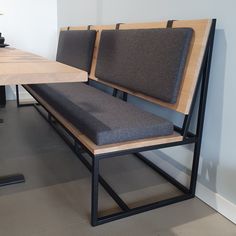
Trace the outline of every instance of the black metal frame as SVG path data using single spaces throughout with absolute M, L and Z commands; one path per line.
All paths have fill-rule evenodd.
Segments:
M 0 86 L 0 107 L 5 107 L 6 105 L 6 95 L 5 86 Z
M 15 184 L 21 183 L 25 182 L 25 178 L 23 174 L 12 174 L 10 175 L 0 176 L 0 187 L 2 187 Z M 4 121 L 1 117 L 0 120 L 0 124 L 4 124 Z
M 34 106 L 36 103 L 29 102 L 23 103 L 20 102 L 19 87 L 18 85 L 15 86 L 16 90 L 16 101 L 18 109 L 20 107 L 25 107 Z
M 0 108 L 1 108 L 5 107 L 6 103 L 6 99 L 5 86 L 0 86 Z M 0 118 L 0 124 L 4 123 L 4 120 Z
M 25 178 L 23 174 L 10 174 L 12 175 L 0 176 L 0 187 L 2 187 L 15 184 L 23 183 L 25 182 Z
M 39 106 L 35 105 L 34 106 L 52 126 L 77 155 L 82 162 L 92 173 L 92 179 L 91 214 L 91 224 L 95 226 L 147 211 L 186 200 L 194 197 L 196 189 L 197 177 L 201 146 L 205 112 L 207 94 L 213 47 L 216 21 L 217 20 L 213 19 L 209 36 L 197 84 L 191 106 L 189 114 L 185 116 L 182 127 L 175 126 L 175 131 L 179 133 L 183 136 L 183 141 L 163 144 L 140 148 L 136 148 L 128 150 L 111 152 L 105 154 L 95 155 L 91 152 L 62 124 L 41 104 L 44 109 L 48 112 L 49 117 L 44 114 Z M 99 162 L 103 159 L 121 156 L 125 154 L 134 154 L 142 161 L 167 180 L 182 192 L 182 195 L 163 200 L 153 203 L 137 207 L 131 209 L 127 205 L 110 186 L 99 173 Z M 191 142 L 195 145 L 194 149 L 192 167 L 191 179 L 189 188 L 184 186 L 160 168 L 147 159 L 141 154 L 139 152 L 176 146 L 190 144 Z M 120 212 L 100 217 L 98 213 L 98 196 L 99 182 L 122 210 Z M 194 108 L 196 105 L 196 98 L 199 91 L 200 93 L 200 101 L 198 109 L 198 116 L 196 134 L 189 132 L 189 127 L 192 117 Z M 83 154 L 84 150 L 92 159 L 92 164 L 86 160 Z M 73 138 L 73 143 L 67 138 L 68 134 Z M 117 95 L 117 89 L 114 89 L 113 97 Z M 127 101 L 127 94 L 124 94 L 123 99 Z M 55 122 L 52 122 L 51 117 L 52 116 Z

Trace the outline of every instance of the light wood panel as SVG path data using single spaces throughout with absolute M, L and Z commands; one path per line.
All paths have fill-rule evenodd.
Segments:
M 108 30 L 115 29 L 116 27 L 116 25 L 97 25 L 95 26 L 91 26 L 90 29 L 92 30 L 96 30 L 97 32 L 95 44 L 94 49 L 92 62 L 91 69 L 89 77 L 91 79 L 96 80 L 95 75 L 96 66 L 97 62 L 98 51 L 101 34 L 101 31 L 104 30 Z
M 203 20 L 199 20 L 177 21 L 173 22 L 173 28 L 188 27 L 193 28 L 194 34 L 189 55 L 188 60 L 186 64 L 185 71 L 180 92 L 180 95 L 176 104 L 173 108 L 183 113 L 188 114 L 190 108 L 194 93 L 198 78 L 206 47 L 210 31 L 212 20 L 207 19 Z
M 112 152 L 119 151 L 127 150 L 136 148 L 145 147 L 156 145 L 181 141 L 183 140 L 183 137 L 176 133 L 172 135 L 160 137 L 153 138 L 143 139 L 132 141 L 118 143 L 107 145 L 103 145 L 99 146 L 95 144 L 85 135 L 80 132 L 74 125 L 69 122 L 62 116 L 51 106 L 41 97 L 36 93 L 27 85 L 23 86 L 37 99 L 39 103 L 43 105 L 48 111 L 50 111 L 53 116 L 60 122 L 79 140 L 89 151 L 95 155 L 103 154 Z
M 60 31 L 67 31 L 68 29 L 68 27 L 62 27 L 61 26 Z
M 95 42 L 94 46 L 93 55 L 91 66 L 90 75 L 88 76 L 92 79 L 96 79 L 95 76 L 95 71 L 97 62 L 98 48 L 100 40 L 101 31 L 103 30 L 114 29 L 116 28 L 116 25 L 91 25 L 90 28 L 90 30 L 96 30 L 97 33 Z M 69 27 L 69 30 L 87 30 L 88 28 L 88 26 L 72 26 L 74 27 Z M 68 29 L 68 27 L 63 27 L 65 28 L 61 28 L 61 31 L 67 31 Z
M 86 147 L 90 147 L 93 152 L 95 155 L 104 154 L 112 152 L 115 152 L 127 150 L 138 148 L 141 148 L 153 146 L 163 144 L 173 143 L 175 142 L 182 141 L 183 137 L 176 133 L 172 135 L 159 137 L 153 138 L 143 139 L 113 144 L 100 146 L 96 145 L 90 140 L 85 136 L 83 136 L 83 143 Z
M 88 26 L 70 26 L 66 27 L 62 27 L 60 30 L 60 31 L 75 30 L 87 30 L 88 28 Z
M 96 54 L 93 63 L 93 70 L 91 71 L 90 78 L 100 82 L 111 87 L 115 88 L 156 104 L 163 106 L 181 113 L 188 114 L 196 85 L 203 57 L 206 47 L 211 25 L 212 20 L 206 19 L 201 20 L 187 20 L 175 21 L 173 24 L 173 28 L 184 27 L 188 27 L 193 28 L 194 32 L 193 38 L 191 44 L 187 61 L 181 86 L 178 98 L 176 103 L 174 104 L 167 103 L 160 100 L 125 88 L 108 82 L 103 81 L 100 79 L 95 77 L 96 59 Z M 145 23 L 123 24 L 120 25 L 120 29 L 137 29 L 160 28 L 165 28 L 168 22 L 154 22 L 152 23 Z M 100 40 L 100 36 L 98 40 Z
M 0 85 L 26 84 L 45 83 L 73 82 L 86 82 L 88 78 L 87 72 L 66 65 L 55 61 L 51 61 L 37 55 L 19 50 L 11 48 L 0 48 Z
M 71 31 L 76 30 L 87 30 L 88 28 L 88 26 L 77 26 L 79 27 L 75 26 L 73 26 L 69 27 L 70 32 Z
M 167 24 L 167 21 L 164 21 L 160 22 L 154 22 L 138 23 L 130 23 L 120 24 L 119 30 L 120 28 L 120 30 L 129 29 L 144 29 L 161 28 L 166 28 Z

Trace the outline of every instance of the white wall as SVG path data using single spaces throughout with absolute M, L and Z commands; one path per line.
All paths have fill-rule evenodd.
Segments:
M 98 10 L 97 10 L 100 5 L 100 0 L 66 0 L 58 0 L 58 28 L 69 26 L 76 26 L 81 25 L 79 26 L 91 24 L 96 24 L 98 20 L 99 16 L 98 14 Z
M 0 31 L 6 39 L 6 43 L 10 44 L 11 46 L 31 52 L 32 52 L 50 59 L 54 59 L 55 55 L 57 38 L 57 0 L 9 0 L 0 0 L 0 10 L 4 15 L 0 17 Z M 7 91 L 7 96 L 9 100 L 15 97 L 14 90 L 9 88 L 8 86 Z

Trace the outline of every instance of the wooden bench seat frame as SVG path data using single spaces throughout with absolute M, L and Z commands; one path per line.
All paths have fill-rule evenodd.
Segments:
M 200 154 L 204 121 L 208 87 L 211 63 L 214 39 L 216 19 L 213 19 L 211 23 L 209 34 L 202 62 L 200 66 L 200 71 L 198 76 L 198 80 L 188 114 L 186 114 L 182 127 L 175 127 L 175 131 L 183 138 L 180 140 L 163 142 L 142 147 L 134 147 L 126 149 L 125 148 L 112 151 L 108 151 L 101 153 L 96 153 L 90 148 L 86 144 L 81 138 L 80 134 L 75 133 L 73 129 L 65 123 L 57 113 L 26 85 L 24 87 L 36 100 L 40 106 L 31 103 L 67 143 L 86 167 L 92 172 L 91 221 L 92 226 L 95 226 L 119 219 L 150 210 L 189 199 L 195 196 L 196 187 Z M 127 205 L 103 178 L 99 172 L 99 162 L 103 159 L 122 156 L 126 154 L 133 154 L 142 161 L 162 176 L 182 192 L 182 195 L 168 199 L 137 207 L 131 209 Z M 150 161 L 145 158 L 140 152 L 189 144 L 194 143 L 194 149 L 190 185 L 188 189 L 172 177 Z M 121 209 L 120 212 L 100 217 L 98 213 L 98 196 L 99 182 Z M 200 94 L 200 100 L 198 109 L 197 126 L 195 134 L 189 132 L 189 126 L 191 122 L 194 108 L 196 105 L 196 99 L 199 92 Z M 92 160 L 92 164 L 86 160 L 83 154 L 84 152 L 88 153 Z M 116 96 L 117 92 L 116 87 L 112 96 Z M 127 96 L 123 90 L 124 94 L 124 100 L 126 100 Z M 68 139 L 68 133 L 74 140 Z M 48 116 L 44 112 L 46 109 Z M 40 107 L 44 107 L 43 111 Z M 111 29 L 111 26 L 106 27 Z M 94 28 L 92 26 L 88 28 Z

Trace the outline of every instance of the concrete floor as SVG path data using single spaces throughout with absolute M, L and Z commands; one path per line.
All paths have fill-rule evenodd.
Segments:
M 204 236 L 236 236 L 236 226 L 202 202 L 197 198 L 134 216 L 96 227 L 91 227 L 89 222 L 90 216 L 90 176 L 87 170 L 53 130 L 41 117 L 34 108 L 28 107 L 17 109 L 14 102 L 9 102 L 6 109 L 0 109 L 0 118 L 4 118 L 4 124 L 0 124 L 0 175 L 19 172 L 24 174 L 26 178 L 26 183 L 0 188 L 0 236 L 82 236 L 91 235 L 111 236 L 120 235 L 191 236 L 197 235 Z M 170 185 L 162 178 L 145 166 L 138 160 L 131 156 L 127 156 L 123 158 L 116 158 L 102 162 L 101 171 L 103 175 L 129 205 L 134 206 L 142 203 L 177 195 L 178 191 Z M 117 207 L 107 194 L 101 188 L 100 195 L 100 212 L 116 211 Z

